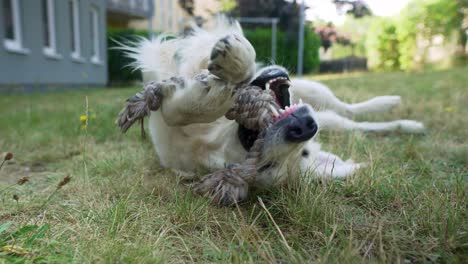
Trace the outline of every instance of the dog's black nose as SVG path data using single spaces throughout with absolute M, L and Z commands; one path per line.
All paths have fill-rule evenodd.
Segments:
M 317 133 L 318 127 L 316 123 L 312 117 L 308 114 L 295 114 L 298 112 L 291 114 L 296 117 L 288 126 L 286 132 L 286 140 L 292 142 L 302 142 L 307 140 L 313 137 Z

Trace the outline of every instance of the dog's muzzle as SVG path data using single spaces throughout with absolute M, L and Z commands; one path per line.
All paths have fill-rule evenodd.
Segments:
M 288 124 L 286 129 L 285 140 L 291 142 L 302 142 L 308 140 L 314 136 L 318 132 L 318 128 L 317 124 L 313 118 L 308 112 L 296 111 L 289 116 L 289 118 L 292 118 L 292 121 Z

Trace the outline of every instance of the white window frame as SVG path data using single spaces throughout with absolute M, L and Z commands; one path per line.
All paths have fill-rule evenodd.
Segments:
M 166 0 L 160 0 L 160 10 L 161 26 L 161 30 L 164 31 L 166 30 L 166 10 L 166 6 L 165 4 Z
M 19 5 L 19 0 L 3 0 L 5 1 L 9 1 L 11 2 L 13 26 L 13 39 L 9 39 L 5 37 L 4 42 L 4 47 L 9 51 L 18 53 L 27 54 L 29 53 L 29 50 L 24 48 L 22 42 L 22 36 L 21 17 Z
M 81 54 L 81 39 L 79 19 L 79 4 L 78 0 L 68 0 L 72 3 L 73 15 L 72 22 L 74 38 L 73 39 L 75 43 L 74 44 L 75 50 L 72 50 L 71 57 L 76 60 L 81 61 L 82 61 Z
M 44 46 L 43 51 L 43 52 L 46 56 L 51 58 L 60 59 L 61 57 L 57 52 L 56 32 L 55 21 L 55 0 L 46 0 L 47 2 L 47 14 L 49 38 L 49 45 L 51 46 Z
M 100 23 L 99 18 L 99 11 L 97 7 L 92 5 L 90 14 L 91 16 L 92 30 L 91 34 L 93 34 L 92 53 L 91 62 L 95 64 L 100 64 L 102 63 L 100 57 L 100 44 L 99 33 L 100 35 L 99 28 Z
M 173 33 L 173 17 L 174 11 L 173 4 L 172 0 L 169 0 L 168 3 L 168 10 L 169 16 L 167 16 L 167 27 L 168 31 L 172 31 Z
M 172 21 L 171 28 L 172 28 L 173 32 L 177 32 L 178 28 L 177 30 L 177 25 L 178 15 L 179 11 L 176 9 L 175 8 L 172 12 L 171 10 L 172 14 L 172 19 L 171 23 Z

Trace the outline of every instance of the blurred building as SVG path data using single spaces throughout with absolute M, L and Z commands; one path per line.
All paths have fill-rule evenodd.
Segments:
M 135 21 L 142 21 L 146 30 L 153 14 L 154 7 L 153 0 L 107 0 L 107 26 L 112 27 L 131 27 L 131 23 Z
M 152 31 L 176 34 L 180 34 L 188 27 L 195 24 L 202 25 L 207 25 L 211 24 L 213 16 L 220 10 L 220 1 L 216 0 L 151 0 L 153 3 L 153 11 L 154 16 L 151 22 Z M 146 21 L 140 21 L 131 21 L 130 26 L 135 28 L 146 29 L 148 26 Z
M 153 13 L 153 1 L 149 0 L 0 0 L 0 87 L 56 86 L 71 86 L 96 85 L 101 86 L 107 84 L 106 31 L 107 24 L 118 26 L 128 25 L 133 19 L 150 19 Z

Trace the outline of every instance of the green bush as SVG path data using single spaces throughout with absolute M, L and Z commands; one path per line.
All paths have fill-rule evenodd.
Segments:
M 465 29 L 467 28 L 463 26 L 463 6 L 462 1 L 452 0 L 411 0 L 395 19 L 381 19 L 373 23 L 367 34 L 366 48 L 370 67 L 376 69 L 389 70 L 393 70 L 397 69 L 407 71 L 424 69 L 427 65 L 427 58 L 432 39 L 436 36 L 443 36 L 444 45 L 452 46 L 456 46 L 456 53 L 447 49 L 447 59 L 444 60 L 450 65 L 455 59 L 460 58 L 463 64 L 463 59 L 466 55 L 465 48 L 467 44 Z M 442 60 L 436 64 L 441 64 Z
M 369 68 L 379 70 L 396 70 L 400 69 L 400 45 L 397 33 L 397 27 L 394 21 L 388 18 L 382 18 L 381 20 L 375 21 L 369 29 L 366 41 L 366 49 Z
M 286 37 L 286 33 L 279 30 L 277 32 L 277 55 L 275 63 L 283 66 L 292 72 L 296 72 L 297 61 L 298 43 L 297 38 L 290 40 Z M 257 61 L 267 64 L 273 63 L 271 60 L 271 29 L 260 28 L 253 30 L 243 30 L 246 37 L 253 45 L 256 51 L 257 57 Z M 305 33 L 304 44 L 304 64 L 303 71 L 308 72 L 317 71 L 320 62 L 319 57 L 320 40 L 318 36 L 312 31 L 307 30 Z
M 133 62 L 124 55 L 122 51 L 114 48 L 119 47 L 119 43 L 124 43 L 130 40 L 135 40 L 139 36 L 148 37 L 148 31 L 144 30 L 125 29 L 115 28 L 107 28 L 108 62 L 108 70 L 109 82 L 112 84 L 125 84 L 137 80 L 141 80 L 141 71 L 135 71 L 131 68 L 126 66 Z
M 114 48 L 119 46 L 119 42 L 124 42 L 134 40 L 139 36 L 148 37 L 148 32 L 144 30 L 109 28 L 107 33 L 108 55 L 108 73 L 110 84 L 124 84 L 134 81 L 141 80 L 141 71 L 135 71 L 131 68 L 126 66 L 133 62 L 124 55 L 122 51 Z M 246 36 L 255 48 L 257 55 L 257 61 L 263 62 L 267 64 L 271 63 L 270 59 L 271 53 L 271 29 L 258 29 L 256 30 L 249 30 L 245 32 Z M 276 63 L 282 65 L 291 71 L 295 71 L 297 62 L 297 41 L 288 41 L 284 33 L 278 30 L 277 41 L 277 58 Z M 319 65 L 319 56 L 318 52 L 320 45 L 320 41 L 318 37 L 315 33 L 306 31 L 304 45 L 304 72 L 309 72 L 317 70 Z

